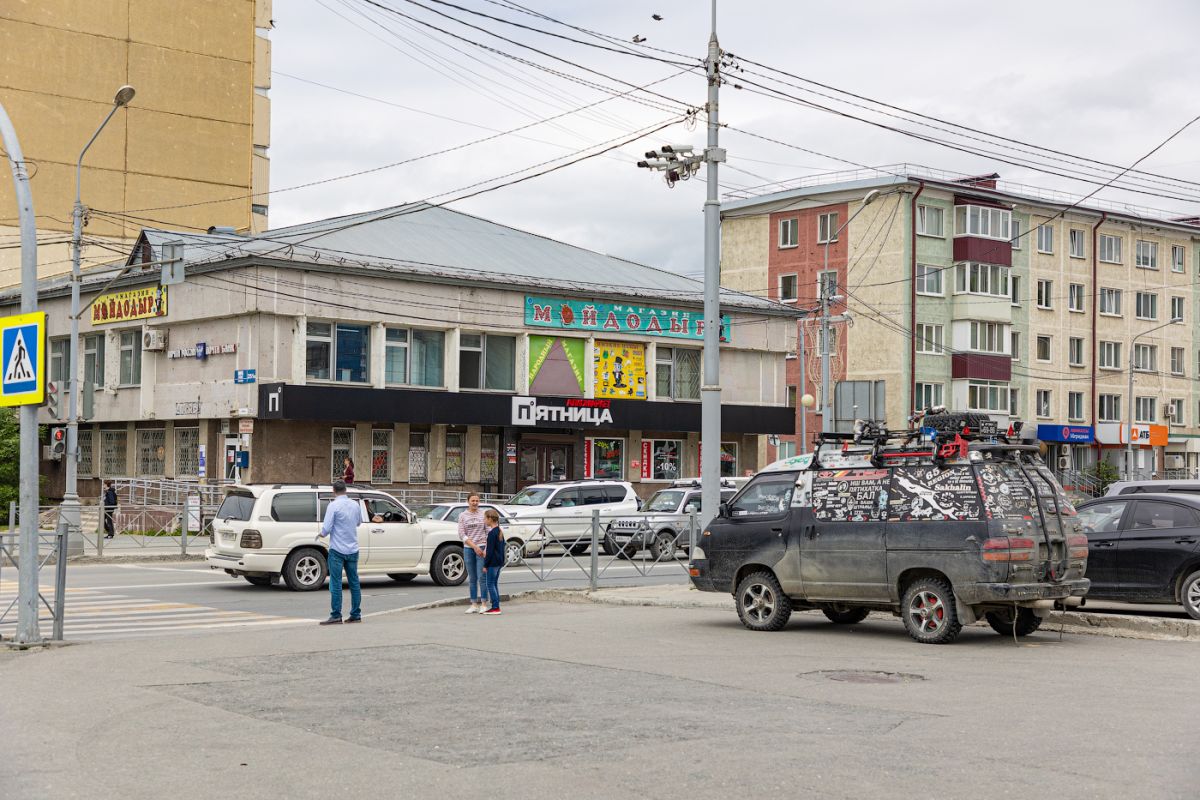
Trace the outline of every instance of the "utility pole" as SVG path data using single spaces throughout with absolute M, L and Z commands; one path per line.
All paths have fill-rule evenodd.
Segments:
M 1135 353 L 1138 339 L 1181 321 L 1177 318 L 1172 318 L 1166 322 L 1136 335 L 1131 339 L 1128 366 L 1128 426 L 1125 437 L 1125 469 L 1124 480 L 1134 480 L 1133 433 L 1136 416 L 1135 411 L 1136 400 L 1134 394 Z M 1157 460 L 1157 453 L 1152 447 L 1151 451 L 1153 459 Z
M 16 637 L 17 644 L 36 644 L 42 641 L 39 628 L 38 584 L 38 444 L 37 405 L 27 404 L 19 406 L 19 530 L 18 623 Z M 4 108 L 0 104 L 0 133 L 7 151 L 13 176 L 21 239 L 21 314 L 31 314 L 37 310 L 37 261 L 36 226 L 29 178 L 16 132 Z

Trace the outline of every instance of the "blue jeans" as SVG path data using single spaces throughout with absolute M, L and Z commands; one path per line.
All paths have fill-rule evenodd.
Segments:
M 330 548 L 328 555 L 329 584 L 331 599 L 331 617 L 342 618 L 342 574 L 344 568 L 349 584 L 352 606 L 349 617 L 357 619 L 361 616 L 361 592 L 358 571 L 359 554 L 343 554 Z
M 483 564 L 484 558 L 480 556 L 469 546 L 464 546 L 464 559 L 469 581 L 470 602 L 473 604 L 481 602 L 484 598 L 484 591 L 481 585 L 484 571 Z
M 491 604 L 491 608 L 500 608 L 500 595 L 498 583 L 502 567 L 496 566 L 485 568 L 487 596 Z

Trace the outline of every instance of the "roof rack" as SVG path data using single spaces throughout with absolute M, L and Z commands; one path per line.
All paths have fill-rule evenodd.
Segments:
M 966 419 L 932 430 L 919 426 L 927 413 L 945 413 L 943 408 L 917 412 L 908 420 L 917 427 L 895 432 L 871 420 L 855 420 L 853 432 L 819 432 L 810 468 L 818 469 L 836 465 L 842 466 L 854 461 L 866 462 L 877 468 L 906 461 L 927 459 L 940 466 L 948 459 L 968 459 L 970 451 L 1038 451 L 1038 446 L 1011 440 L 1018 438 L 1023 424 L 1017 420 L 1002 434 L 994 424 L 973 430 Z

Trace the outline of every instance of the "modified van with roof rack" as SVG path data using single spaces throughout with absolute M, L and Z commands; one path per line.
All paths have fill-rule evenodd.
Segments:
M 742 624 L 755 631 L 775 631 L 785 626 L 793 609 L 820 609 L 835 624 L 857 624 L 873 610 L 898 614 L 911 637 L 921 643 L 941 644 L 953 641 L 964 626 L 984 617 L 997 632 L 1008 635 L 1032 634 L 1055 605 L 1075 605 L 1087 591 L 1087 543 L 1074 509 L 1033 444 L 1019 441 L 1019 422 L 1001 434 L 987 416 L 932 409 L 914 416 L 912 430 L 895 433 L 858 421 L 853 433 L 822 433 L 814 452 L 778 461 L 754 476 L 704 529 L 688 565 L 693 584 L 703 591 L 732 592 Z

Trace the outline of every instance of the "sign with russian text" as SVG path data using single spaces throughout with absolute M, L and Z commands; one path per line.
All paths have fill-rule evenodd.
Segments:
M 645 346 L 641 343 L 596 340 L 594 347 L 594 395 L 599 398 L 647 399 L 647 377 L 645 361 Z
M 1092 443 L 1095 439 L 1092 426 L 1045 424 L 1039 424 L 1037 428 L 1037 438 L 1044 442 L 1083 443 Z
M 148 318 L 163 317 L 167 316 L 167 286 L 153 286 L 102 294 L 91 307 L 91 320 L 93 325 L 122 322 Z
M 525 326 L 610 333 L 637 334 L 702 341 L 705 323 L 702 312 L 665 308 L 636 304 L 620 304 L 529 296 L 525 297 Z M 729 341 L 730 321 L 724 314 L 721 319 L 721 342 Z
M 611 401 L 602 399 L 585 399 L 579 398 L 551 399 L 526 396 L 513 396 L 512 401 L 512 412 L 511 423 L 515 426 L 536 426 L 540 424 L 559 427 L 581 427 L 607 425 L 611 426 L 614 422 L 611 410 Z

